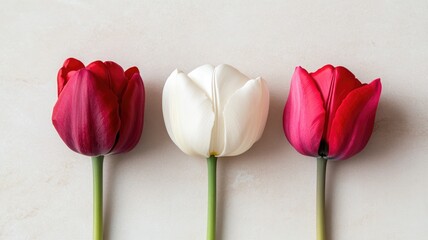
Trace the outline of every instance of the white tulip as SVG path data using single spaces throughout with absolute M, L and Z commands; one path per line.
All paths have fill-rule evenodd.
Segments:
M 218 157 L 238 155 L 246 151 L 261 137 L 266 123 L 269 106 L 269 91 L 266 83 L 262 78 L 250 79 L 233 67 L 228 65 L 220 65 L 216 67 L 209 65 L 204 65 L 195 69 L 187 75 L 180 71 L 176 70 L 169 76 L 164 87 L 162 100 L 164 120 L 169 136 L 180 149 L 187 154 L 206 158 L 212 155 Z

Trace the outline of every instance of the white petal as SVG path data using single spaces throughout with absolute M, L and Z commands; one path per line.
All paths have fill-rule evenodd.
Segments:
M 212 140 L 210 148 L 211 152 L 221 153 L 225 147 L 225 130 L 223 113 L 226 104 L 234 93 L 245 85 L 250 79 L 239 71 L 233 67 L 229 65 L 224 64 L 216 67 L 214 73 L 214 92 L 213 101 L 216 114 L 216 119 L 212 135 Z
M 175 87 L 175 83 L 176 83 L 175 79 L 178 73 L 178 69 L 175 69 L 170 75 L 166 81 L 166 82 L 163 89 L 162 100 L 162 108 L 165 125 L 168 133 L 170 137 L 174 143 L 176 142 L 171 126 L 171 117 L 170 113 L 171 111 L 171 107 L 170 103 L 172 100 L 172 91 Z
M 211 138 L 211 134 L 214 123 L 214 113 L 212 103 L 210 99 L 205 92 L 188 77 L 184 74 L 175 70 L 167 80 L 163 92 L 163 111 L 165 124 L 169 135 L 176 145 L 185 153 L 194 156 L 209 157 L 209 149 Z
M 244 86 L 250 79 L 250 78 L 245 75 L 238 70 L 233 67 L 229 65 L 224 64 L 216 67 L 214 73 L 215 90 L 218 96 L 217 101 L 218 99 L 217 105 L 218 103 L 219 109 L 223 109 L 225 105 L 229 100 L 229 99 L 236 91 Z
M 212 86 L 213 80 L 214 74 L 213 76 L 214 70 L 214 66 L 207 64 L 206 64 L 195 69 L 188 74 L 188 75 L 200 88 L 204 90 L 204 91 L 210 98 L 212 101 L 212 95 L 213 91 Z
M 224 123 L 224 149 L 220 156 L 232 156 L 241 154 L 246 151 L 261 137 L 266 123 L 269 106 L 269 91 L 265 81 L 259 78 L 248 81 L 244 86 L 234 93 L 226 104 L 223 111 Z

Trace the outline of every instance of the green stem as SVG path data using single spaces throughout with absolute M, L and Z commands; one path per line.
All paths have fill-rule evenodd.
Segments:
M 325 240 L 326 238 L 325 227 L 325 182 L 327 159 L 322 157 L 318 157 L 317 160 L 317 182 L 316 205 L 316 213 L 317 217 L 316 220 L 317 236 L 317 240 Z
M 93 177 L 93 240 L 103 240 L 103 162 L 104 156 L 98 156 L 96 157 L 92 157 Z
M 207 157 L 208 165 L 208 209 L 207 230 L 207 240 L 215 240 L 216 238 L 216 183 L 216 168 L 217 158 L 213 155 L 208 158 Z

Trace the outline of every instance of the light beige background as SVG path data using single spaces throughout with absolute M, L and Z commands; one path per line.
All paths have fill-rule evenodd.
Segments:
M 261 76 L 267 80 L 271 93 L 271 106 L 265 134 L 250 150 L 241 156 L 219 160 L 218 185 L 218 240 L 250 240 L 315 239 L 315 160 L 298 154 L 285 139 L 282 129 L 282 113 L 294 67 L 300 65 L 312 72 L 327 63 L 347 66 L 365 83 L 381 76 L 383 90 L 373 135 L 365 150 L 350 160 L 328 164 L 327 194 L 328 234 L 330 240 L 424 240 L 428 234 L 428 115 L 427 111 L 428 91 L 427 73 L 428 51 L 428 1 L 385 1 L 343 1 L 339 0 L 323 1 L 116 1 L 27 1 L 1 0 L 0 8 L 0 239 L 33 240 L 78 240 L 92 239 L 92 191 L 91 160 L 69 150 L 56 133 L 51 123 L 51 112 L 56 99 L 56 74 L 65 59 L 71 56 L 81 59 L 86 64 L 96 59 L 117 61 L 125 68 L 135 65 L 140 68 L 146 88 L 146 112 L 144 133 L 139 144 L 131 153 L 105 157 L 105 240 L 155 239 L 201 240 L 205 238 L 207 175 L 205 160 L 184 155 L 170 140 L 164 126 L 161 110 L 161 93 L 165 80 L 176 67 L 186 72 L 205 63 L 218 64 L 227 62 L 252 77 Z

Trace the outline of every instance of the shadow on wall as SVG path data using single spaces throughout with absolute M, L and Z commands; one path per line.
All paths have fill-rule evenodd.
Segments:
M 399 145 L 402 143 L 403 135 L 409 134 L 405 129 L 409 129 L 405 113 L 405 109 L 400 108 L 400 105 L 396 104 L 391 100 L 381 98 L 379 104 L 373 133 L 366 147 L 363 151 L 347 160 L 334 162 L 328 165 L 326 189 L 326 217 L 327 239 L 334 240 L 334 226 L 338 226 L 340 224 L 334 220 L 336 201 L 335 192 L 335 183 L 341 180 L 338 178 L 341 166 L 350 165 L 364 165 L 366 169 L 372 166 L 377 168 L 390 164 L 389 161 L 398 159 L 386 158 L 385 155 L 400 155 L 400 153 L 394 151 L 400 151 Z
M 412 134 L 409 120 L 405 114 L 405 109 L 400 107 L 400 105 L 395 103 L 393 99 L 381 99 L 378 109 L 373 134 L 365 149 L 360 154 L 362 158 L 359 162 L 366 164 L 374 159 L 380 159 L 387 152 L 391 153 L 396 149 L 398 149 L 406 135 Z

